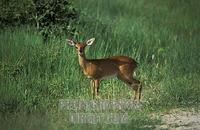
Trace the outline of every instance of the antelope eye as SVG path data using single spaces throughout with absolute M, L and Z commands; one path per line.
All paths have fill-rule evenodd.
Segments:
M 78 49 L 78 47 L 74 47 L 77 49 Z

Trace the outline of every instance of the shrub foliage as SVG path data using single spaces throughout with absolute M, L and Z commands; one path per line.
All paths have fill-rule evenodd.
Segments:
M 71 25 L 76 22 L 77 16 L 77 12 L 70 1 L 71 0 L 11 0 L 13 1 L 8 0 L 4 0 L 0 2 L 1 9 L 0 7 L 0 21 L 1 27 L 10 26 L 10 25 L 15 26 L 17 26 L 27 24 L 35 25 L 42 35 L 45 41 L 50 37 L 56 37 L 60 35 L 60 34 L 64 34 L 73 32 L 74 28 Z

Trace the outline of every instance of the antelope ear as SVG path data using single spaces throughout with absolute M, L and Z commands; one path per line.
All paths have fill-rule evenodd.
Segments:
M 76 43 L 72 40 L 66 39 L 66 41 L 69 45 L 74 46 Z
M 86 41 L 87 46 L 88 45 L 92 45 L 95 40 L 95 38 L 92 38 Z

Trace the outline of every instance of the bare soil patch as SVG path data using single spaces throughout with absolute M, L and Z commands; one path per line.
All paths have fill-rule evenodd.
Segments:
M 156 128 L 160 130 L 160 129 L 166 130 L 164 129 L 177 130 L 200 130 L 200 110 L 196 111 L 193 109 L 187 110 L 173 109 L 169 111 L 156 116 L 157 115 L 153 115 L 153 118 L 161 118 L 161 125 L 157 125 Z

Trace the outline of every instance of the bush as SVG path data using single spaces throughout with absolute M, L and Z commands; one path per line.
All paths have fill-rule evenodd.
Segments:
M 61 35 L 62 34 L 71 34 L 75 29 L 71 26 L 76 22 L 77 16 L 78 16 L 76 11 L 69 0 L 20 0 L 8 1 L 2 0 L 0 4 L 2 8 L 0 8 L 0 23 L 1 27 L 10 26 L 10 25 L 14 26 L 18 26 L 22 24 L 30 24 L 35 26 L 43 36 L 43 40 L 45 41 L 50 37 L 56 37 Z

